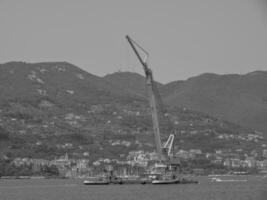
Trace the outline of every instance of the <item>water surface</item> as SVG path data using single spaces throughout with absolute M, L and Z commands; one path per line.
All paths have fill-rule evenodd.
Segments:
M 57 179 L 23 180 L 6 180 L 0 179 L 0 200 L 107 200 L 136 200 L 134 199 L 149 200 L 173 199 L 182 200 L 243 200 L 267 200 L 267 180 L 256 176 L 252 177 L 247 177 L 249 182 L 214 183 L 210 183 L 207 177 L 199 177 L 200 184 L 174 185 L 114 185 L 92 186 L 86 186 L 82 184 L 82 180 L 77 179 L 75 180 L 68 179 L 64 180 Z

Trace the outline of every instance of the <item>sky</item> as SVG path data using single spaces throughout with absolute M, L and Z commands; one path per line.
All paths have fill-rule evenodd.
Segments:
M 267 0 L 151 0 L 22 0 L 0 0 L 0 63 L 12 61 L 38 62 L 61 61 L 67 61 L 95 75 L 102 76 L 119 71 L 129 71 L 143 74 L 142 68 L 126 40 L 124 35 L 128 34 L 150 53 L 149 64 L 153 71 L 155 79 L 160 82 L 165 83 L 176 80 L 181 80 L 207 72 L 223 74 L 234 73 L 243 74 L 257 70 L 267 70 Z

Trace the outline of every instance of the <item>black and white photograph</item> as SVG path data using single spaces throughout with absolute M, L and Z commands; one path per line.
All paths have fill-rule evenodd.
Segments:
M 267 0 L 84 0 L 0 0 L 0 200 L 267 200 Z

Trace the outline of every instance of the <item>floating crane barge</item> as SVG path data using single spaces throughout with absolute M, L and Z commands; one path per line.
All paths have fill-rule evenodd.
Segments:
M 170 134 L 168 139 L 163 146 L 162 143 L 160 134 L 159 121 L 158 110 L 157 105 L 162 104 L 162 101 L 153 78 L 152 70 L 148 66 L 147 60 L 150 54 L 136 42 L 127 35 L 126 38 L 143 67 L 145 73 L 146 81 L 148 92 L 149 103 L 151 114 L 152 119 L 153 131 L 155 142 L 158 163 L 155 163 L 154 170 L 156 175 L 153 180 L 149 178 L 145 179 L 127 180 L 119 179 L 118 180 L 116 176 L 115 179 L 108 182 L 105 180 L 95 182 L 95 185 L 114 184 L 146 184 L 150 183 L 155 184 L 177 184 L 198 183 L 198 181 L 186 179 L 181 177 L 176 169 L 180 169 L 180 163 L 179 159 L 174 157 L 172 150 L 173 150 L 174 134 L 172 133 Z M 90 185 L 94 185 L 94 181 L 85 181 L 84 184 Z M 144 59 L 139 52 L 140 50 L 144 55 Z
M 184 178 L 179 177 L 177 171 L 178 167 L 180 170 L 180 163 L 179 159 L 174 157 L 172 151 L 173 147 L 174 135 L 173 133 L 169 135 L 167 142 L 163 146 L 162 143 L 160 134 L 159 121 L 158 110 L 157 106 L 163 104 L 159 93 L 156 85 L 153 78 L 152 70 L 148 66 L 148 61 L 149 53 L 142 47 L 136 42 L 127 35 L 126 38 L 143 67 L 145 73 L 146 81 L 148 92 L 149 103 L 151 112 L 153 129 L 154 136 L 155 140 L 156 150 L 158 158 L 158 163 L 156 163 L 155 168 L 157 171 L 157 168 L 165 168 L 157 178 L 157 179 L 152 181 L 152 184 L 169 184 L 192 183 L 197 183 L 197 181 L 188 180 Z M 144 55 L 144 59 L 139 52 L 141 50 Z

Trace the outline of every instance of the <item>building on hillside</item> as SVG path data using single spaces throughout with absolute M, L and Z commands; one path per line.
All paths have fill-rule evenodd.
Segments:
M 50 162 L 52 166 L 53 165 L 54 165 L 58 167 L 58 169 L 65 169 L 70 167 L 71 165 L 71 160 L 69 158 L 67 153 L 66 152 L 65 156 L 61 156 L 59 159 L 55 159 Z
M 15 158 L 12 162 L 14 165 L 18 167 L 19 166 L 26 165 L 30 165 L 30 159 L 28 158 Z
M 224 152 L 221 150 L 215 150 L 215 154 L 222 154 Z
M 231 167 L 234 168 L 239 168 L 241 165 L 240 159 L 231 159 Z
M 248 157 L 245 159 L 245 163 L 246 162 L 248 167 L 251 168 L 257 167 L 256 166 L 256 161 L 254 157 Z
M 262 152 L 262 156 L 265 158 L 267 158 L 267 149 L 263 149 Z
M 190 148 L 189 153 L 196 154 L 202 154 L 202 153 L 201 149 L 191 149 Z
M 257 169 L 263 170 L 264 168 L 264 161 L 258 161 L 257 159 L 256 164 Z
M 264 160 L 263 161 L 263 168 L 267 170 L 267 159 L 266 159 Z
M 89 167 L 89 159 L 80 159 L 76 161 L 76 167 L 79 171 L 83 171 L 81 170 L 85 169 Z
M 211 160 L 211 163 L 219 165 L 223 164 L 223 159 L 221 157 L 217 156 L 214 160 Z
M 231 160 L 228 158 L 227 158 L 223 161 L 223 165 L 229 168 L 231 167 Z
M 205 156 L 207 159 L 211 159 L 214 160 L 215 159 L 215 155 L 212 153 L 206 153 Z
M 181 149 L 181 150 L 178 151 L 175 155 L 176 157 L 187 160 L 188 158 L 189 160 L 192 156 L 189 152 Z

